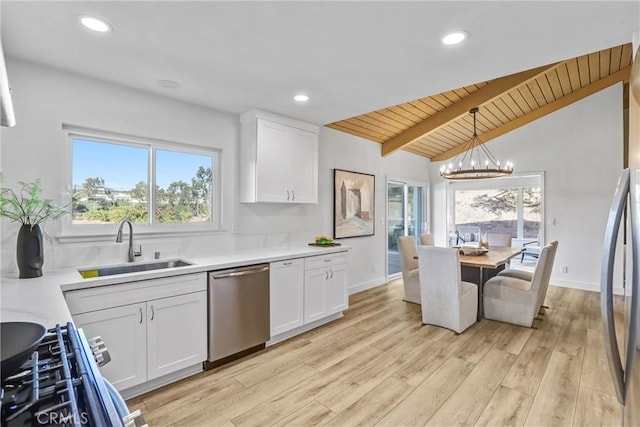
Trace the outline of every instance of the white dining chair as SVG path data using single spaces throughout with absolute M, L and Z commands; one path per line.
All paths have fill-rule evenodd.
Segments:
M 487 240 L 489 248 L 494 247 L 512 247 L 512 235 L 505 233 L 487 233 Z
M 498 275 L 488 280 L 484 286 L 483 299 L 484 317 L 490 319 L 527 327 L 531 327 L 534 319 L 539 310 L 541 293 L 547 288 L 552 265 L 551 254 L 553 246 L 550 244 L 543 247 L 540 253 L 537 266 L 530 281 L 524 280 L 512 277 Z
M 418 262 L 415 258 L 417 255 L 417 249 L 415 240 L 413 236 L 402 236 L 397 238 L 398 247 L 402 272 L 404 293 L 404 301 L 420 304 L 420 288 L 418 268 Z
M 419 236 L 420 244 L 420 245 L 429 246 L 435 246 L 434 237 L 432 233 L 424 233 Z
M 478 297 L 478 289 L 476 284 L 461 281 L 459 253 L 457 249 L 427 246 L 418 246 L 421 305 L 422 315 L 422 323 L 439 326 L 452 330 L 457 333 L 461 333 L 475 323 L 477 319 Z
M 552 247 L 549 258 L 549 271 L 548 269 L 549 279 L 545 281 L 546 285 L 540 294 L 538 304 L 538 309 L 543 306 L 546 296 L 548 289 L 551 274 L 557 251 L 559 241 L 555 240 L 549 243 Z M 498 276 L 503 276 L 515 278 L 528 281 L 530 282 L 533 277 L 533 272 L 523 270 L 515 269 L 506 269 L 498 273 Z

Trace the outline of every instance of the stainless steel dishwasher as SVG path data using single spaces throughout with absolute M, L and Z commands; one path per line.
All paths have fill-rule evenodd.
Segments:
M 258 350 L 264 348 L 265 344 L 270 338 L 270 317 L 269 264 L 262 264 L 230 269 L 209 272 L 208 293 L 208 331 L 209 335 L 208 350 L 208 360 L 205 364 L 205 368 L 211 368 Z

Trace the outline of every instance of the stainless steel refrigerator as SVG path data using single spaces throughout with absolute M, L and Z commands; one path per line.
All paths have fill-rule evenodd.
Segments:
M 617 186 L 606 229 L 603 256 L 601 287 L 601 307 L 606 350 L 611 374 L 618 399 L 624 407 L 624 426 L 640 426 L 640 327 L 639 323 L 640 275 L 640 50 L 636 55 L 632 68 L 629 87 L 629 117 L 628 168 L 621 173 Z M 623 260 L 624 270 L 624 336 L 617 336 L 614 322 L 613 269 L 619 231 L 624 234 L 625 247 Z M 618 340 L 622 340 L 622 355 L 619 350 Z

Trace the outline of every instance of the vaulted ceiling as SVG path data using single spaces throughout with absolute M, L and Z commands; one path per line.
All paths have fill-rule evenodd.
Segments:
M 403 150 L 437 161 L 449 159 L 464 150 L 473 133 L 473 119 L 469 111 L 472 107 L 479 107 L 477 118 L 478 135 L 483 143 L 540 118 L 621 81 L 628 81 L 632 59 L 632 44 L 624 44 L 529 70 L 455 89 L 378 110 L 332 123 L 328 127 L 380 143 L 382 155 L 386 156 L 398 150 Z

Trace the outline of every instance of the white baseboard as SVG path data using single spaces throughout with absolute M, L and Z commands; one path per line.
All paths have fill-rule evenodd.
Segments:
M 555 286 L 569 288 L 591 291 L 596 292 L 600 292 L 600 284 L 596 284 L 592 283 L 564 280 L 559 280 L 555 278 L 551 278 L 550 285 Z M 624 289 L 620 287 L 613 287 L 613 293 L 617 295 L 624 295 Z
M 348 288 L 348 294 L 350 295 L 364 291 L 370 289 L 383 285 L 387 284 L 386 278 L 382 277 L 373 280 L 355 285 Z

